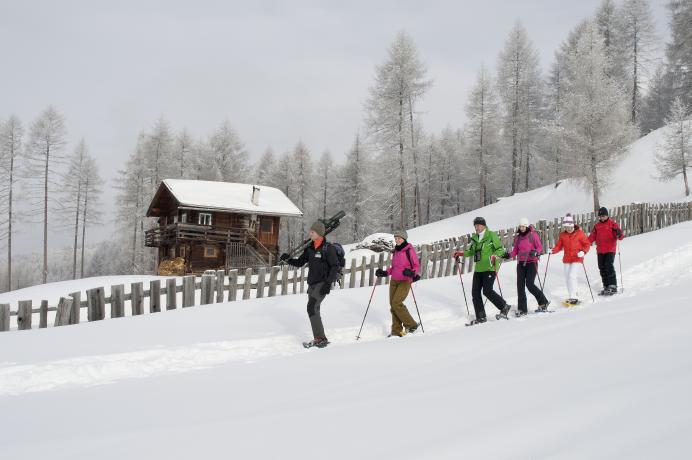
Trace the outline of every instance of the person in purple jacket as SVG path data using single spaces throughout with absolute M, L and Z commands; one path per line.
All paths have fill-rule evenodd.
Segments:
M 389 296 L 392 318 L 391 333 L 388 337 L 401 337 L 418 329 L 419 325 L 412 317 L 404 303 L 411 289 L 411 283 L 418 279 L 420 264 L 415 250 L 411 244 L 407 242 L 407 233 L 404 229 L 393 233 L 396 245 L 394 249 L 391 266 L 388 270 L 378 269 L 375 274 L 379 277 L 391 276 L 389 288 Z
M 527 218 L 521 218 L 519 224 L 517 232 L 515 236 L 512 250 L 502 257 L 506 259 L 517 257 L 517 276 L 518 310 L 515 316 L 522 316 L 527 314 L 527 299 L 525 286 L 535 298 L 538 303 L 538 311 L 545 311 L 550 303 L 546 298 L 541 289 L 535 285 L 535 279 L 537 275 L 538 267 L 538 258 L 542 251 L 542 244 L 539 236 L 532 226 L 530 226 Z

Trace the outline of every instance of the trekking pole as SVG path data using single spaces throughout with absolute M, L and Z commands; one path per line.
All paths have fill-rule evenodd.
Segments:
M 467 298 L 465 293 L 465 289 L 463 281 L 462 272 L 462 268 L 460 263 L 459 258 L 455 258 L 456 262 L 459 272 L 460 279 L 464 298 L 467 311 L 467 317 L 470 317 L 470 313 Z
M 543 284 L 542 291 L 545 286 L 550 258 L 552 254 L 552 252 L 548 252 L 548 259 L 545 268 L 543 280 Z M 538 266 L 537 268 L 537 273 L 538 271 Z M 539 283 L 540 281 L 540 276 L 539 278 Z
M 497 280 L 499 291 L 500 289 L 500 295 L 503 300 L 504 300 L 504 298 L 502 294 L 502 292 L 499 280 L 499 270 L 495 269 L 495 265 L 493 263 L 493 269 L 496 275 L 495 280 L 496 282 Z M 488 299 L 486 296 L 486 298 L 483 305 L 484 309 L 487 304 Z
M 411 291 L 416 309 L 419 319 L 419 323 L 421 327 L 421 330 L 424 334 L 424 329 L 423 324 L 420 313 L 415 295 L 413 288 L 413 283 L 411 283 Z
M 592 302 L 596 302 L 595 301 L 591 287 L 585 265 L 583 261 L 581 262 L 585 273 L 585 275 L 592 299 Z
M 359 340 L 364 324 L 365 320 L 367 316 L 370 305 L 374 295 L 375 289 L 378 284 L 378 279 L 374 284 L 373 288 L 364 316 L 360 329 L 356 338 L 356 340 Z
M 542 282 L 540 277 L 538 261 L 536 263 L 536 275 L 538 279 L 541 292 L 544 296 L 545 298 L 544 290 L 544 286 Z
M 625 293 L 624 292 L 624 280 L 622 274 L 621 256 L 619 243 L 615 243 L 617 244 L 617 249 L 619 266 L 620 276 L 621 292 Z

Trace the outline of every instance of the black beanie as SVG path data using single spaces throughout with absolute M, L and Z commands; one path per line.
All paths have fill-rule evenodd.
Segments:
M 608 210 L 606 207 L 601 207 L 598 212 L 598 216 L 600 217 L 603 216 L 607 216 L 609 215 Z
M 476 217 L 473 222 L 474 225 L 481 224 L 479 225 L 487 226 L 486 223 L 485 219 L 482 217 Z

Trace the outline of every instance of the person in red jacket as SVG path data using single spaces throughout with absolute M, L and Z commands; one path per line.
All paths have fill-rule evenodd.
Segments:
M 613 220 L 609 218 L 609 214 L 607 208 L 601 207 L 598 212 L 599 221 L 594 226 L 589 236 L 589 240 L 591 244 L 596 243 L 598 263 L 603 288 L 599 295 L 612 295 L 618 293 L 616 273 L 614 263 L 617 247 L 617 241 L 624 239 L 624 233 L 618 224 Z
M 562 224 L 565 230 L 560 235 L 556 245 L 552 250 L 552 254 L 556 254 L 562 250 L 564 251 L 563 259 L 565 279 L 568 292 L 568 298 L 564 303 L 568 305 L 575 305 L 579 303 L 577 287 L 578 287 L 577 276 L 579 269 L 579 265 L 583 263 L 583 259 L 590 247 L 590 243 L 586 235 L 580 227 L 576 225 L 571 214 L 567 214 L 563 219 Z

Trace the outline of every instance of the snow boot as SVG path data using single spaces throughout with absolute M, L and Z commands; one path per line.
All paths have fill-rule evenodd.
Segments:
M 548 310 L 548 306 L 549 306 L 551 302 L 549 301 L 546 302 L 548 303 L 541 305 L 539 305 L 537 309 L 535 311 L 536 313 L 549 311 Z
M 523 311 L 519 310 L 515 312 L 515 317 L 519 318 L 520 317 L 526 316 L 528 313 L 527 311 Z
M 470 321 L 471 322 L 465 324 L 465 326 L 471 326 L 484 323 L 488 320 L 484 317 L 481 318 L 475 319 L 474 319 Z
M 303 346 L 306 348 L 310 348 L 314 347 L 321 348 L 325 348 L 330 342 L 325 338 L 315 338 L 314 340 L 307 342 L 303 342 Z
M 511 307 L 509 304 L 505 304 L 507 305 L 496 315 L 496 320 L 503 319 L 509 319 L 508 316 L 509 310 L 510 312 Z
M 416 326 L 412 327 L 407 329 L 407 333 L 410 334 L 412 334 L 416 332 L 420 325 L 421 324 L 417 323 Z

